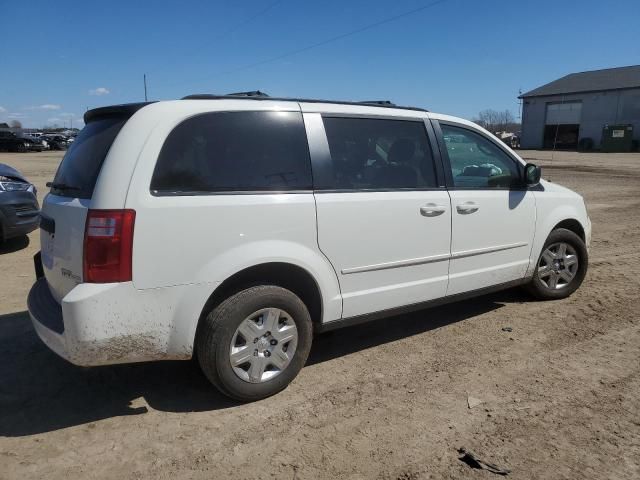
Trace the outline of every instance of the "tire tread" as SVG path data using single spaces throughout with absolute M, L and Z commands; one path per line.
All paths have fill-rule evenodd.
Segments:
M 292 292 L 276 285 L 259 285 L 247 288 L 227 298 L 215 307 L 204 319 L 198 331 L 196 339 L 196 349 L 198 353 L 198 361 L 203 372 L 212 384 L 226 396 L 242 401 L 249 401 L 264 398 L 263 394 L 253 395 L 249 392 L 241 393 L 230 389 L 226 384 L 220 371 L 221 367 L 215 360 L 219 349 L 228 349 L 223 334 L 225 328 L 229 328 L 231 319 L 235 318 L 237 310 L 248 301 L 253 301 L 256 297 L 275 296 L 282 296 L 289 301 L 298 302 L 297 308 L 303 308 L 307 318 L 296 318 L 295 321 L 308 322 L 306 332 L 312 332 L 311 321 L 306 305 Z M 298 349 L 302 348 L 306 362 L 311 341 L 311 335 L 307 335 L 308 338 L 302 338 L 304 332 L 298 326 L 299 334 Z M 278 386 L 275 390 L 270 392 L 267 396 L 272 395 L 287 387 L 288 382 Z

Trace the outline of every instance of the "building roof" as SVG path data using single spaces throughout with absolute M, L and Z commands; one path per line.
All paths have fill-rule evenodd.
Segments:
M 630 66 L 574 73 L 565 76 L 521 95 L 520 98 L 568 94 L 575 93 L 625 89 L 632 88 L 640 88 L 640 65 Z

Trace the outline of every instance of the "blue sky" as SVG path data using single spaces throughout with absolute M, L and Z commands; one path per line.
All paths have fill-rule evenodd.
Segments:
M 518 110 L 518 89 L 526 91 L 572 72 L 640 63 L 639 0 L 618 0 L 614 2 L 569 0 L 505 1 L 442 0 L 429 8 L 299 53 L 287 54 L 429 4 L 429 0 L 336 0 L 312 1 L 276 0 L 151 2 L 117 1 L 27 1 L 1 0 L 3 49 L 0 58 L 0 122 L 18 119 L 26 126 L 38 127 L 52 123 L 81 126 L 81 116 L 90 107 L 144 100 L 142 73 L 147 73 L 150 99 L 173 99 L 192 93 L 222 93 L 260 89 L 274 96 L 314 97 L 347 100 L 389 99 L 395 102 L 470 118 L 485 108 Z

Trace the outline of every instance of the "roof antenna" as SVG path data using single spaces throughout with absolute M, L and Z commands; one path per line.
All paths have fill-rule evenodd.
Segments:
M 143 75 L 144 88 L 145 102 L 147 102 L 148 101 L 147 96 L 147 88 L 146 77 L 146 73 L 144 74 Z

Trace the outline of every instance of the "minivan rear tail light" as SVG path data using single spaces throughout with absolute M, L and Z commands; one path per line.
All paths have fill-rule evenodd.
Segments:
M 86 221 L 84 243 L 83 270 L 83 281 L 89 283 L 99 283 L 124 282 L 132 280 L 132 261 L 133 235 L 136 211 L 132 210 L 88 210 Z

